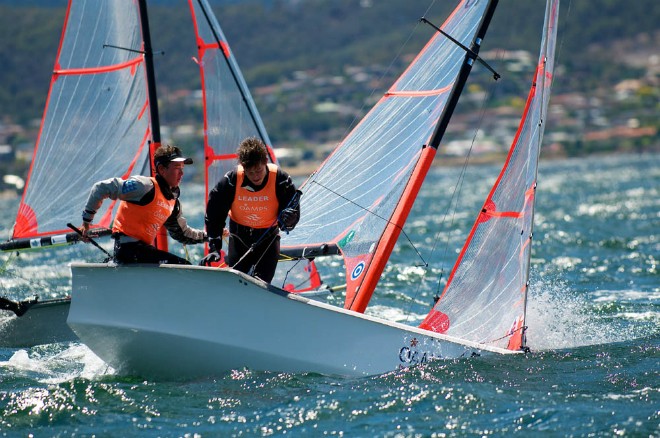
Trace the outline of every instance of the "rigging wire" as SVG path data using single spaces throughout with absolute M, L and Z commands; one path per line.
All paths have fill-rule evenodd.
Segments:
M 356 206 L 360 209 L 380 219 L 389 224 L 394 226 L 400 230 L 400 231 L 406 238 L 419 257 L 423 264 L 423 266 L 428 266 L 428 264 L 408 235 L 402 227 L 386 218 L 376 213 L 341 194 L 318 182 L 315 180 L 311 182 L 320 186 L 320 187 L 349 202 Z
M 480 132 L 485 116 L 487 105 L 491 100 L 494 89 L 497 85 L 495 82 L 493 82 L 488 93 L 483 98 L 479 118 L 472 137 L 471 143 L 462 166 L 458 179 L 451 197 L 448 209 L 443 218 L 442 225 L 446 219 L 451 209 L 451 219 L 449 225 L 450 228 L 454 225 L 456 217 L 457 208 L 461 195 L 472 153 L 479 132 Z M 444 265 L 449 249 L 449 237 L 446 237 L 444 244 L 443 255 L 442 259 Z M 442 267 L 441 272 L 436 291 L 436 297 L 440 288 L 444 267 Z M 437 233 L 435 242 L 440 239 Z M 435 244 L 431 252 L 435 252 Z M 451 207 L 453 202 L 453 208 Z
M 441 228 L 450 228 L 454 225 L 456 217 L 457 209 L 470 160 L 474 146 L 484 120 L 488 103 L 492 101 L 492 97 L 494 93 L 495 87 L 499 84 L 498 77 L 494 77 L 494 81 L 490 82 L 489 90 L 482 99 L 479 118 L 474 129 L 472 139 L 464 160 L 447 208 L 443 217 L 439 224 Z M 444 244 L 443 254 L 440 260 L 440 274 L 436 285 L 434 297 L 434 304 L 439 300 L 445 268 L 445 263 L 449 250 L 449 235 L 447 235 Z M 417 300 L 428 271 L 428 264 L 421 279 L 418 284 L 406 313 L 408 321 L 412 314 L 412 303 Z M 434 254 L 441 239 L 439 230 L 435 235 L 430 253 L 428 257 L 432 260 Z M 507 50 L 502 50 L 498 53 L 499 57 L 496 61 L 501 62 Z M 446 227 L 442 227 L 450 216 L 450 224 Z M 513 36 L 510 32 L 508 38 L 510 42 Z
M 289 275 L 298 265 L 302 260 L 303 259 L 297 259 L 293 264 L 293 266 L 286 271 L 282 284 L 281 288 L 284 289 L 285 284 L 286 286 L 286 281 Z M 294 290 L 298 289 L 301 286 L 307 282 L 308 280 L 304 279 L 306 280 L 303 280 L 299 283 L 294 286 Z
M 472 152 L 479 132 L 484 121 L 487 105 L 491 100 L 494 88 L 499 84 L 493 81 L 489 90 L 482 101 L 479 119 L 475 127 L 470 146 L 467 152 L 460 171 L 445 213 L 439 224 L 440 228 L 451 229 L 455 222 L 457 209 L 468 168 Z M 449 235 L 447 235 L 444 244 L 443 254 L 440 260 L 440 273 L 437 282 L 434 297 L 434 304 L 438 301 L 440 294 L 445 267 L 445 263 L 449 249 Z M 412 303 L 416 301 L 426 277 L 428 266 L 417 286 L 407 311 L 405 312 L 407 316 L 406 321 L 409 321 L 412 314 Z M 439 230 L 435 235 L 430 253 L 428 257 L 432 260 L 438 244 L 441 239 Z M 450 215 L 450 220 L 449 225 L 443 227 L 447 220 Z

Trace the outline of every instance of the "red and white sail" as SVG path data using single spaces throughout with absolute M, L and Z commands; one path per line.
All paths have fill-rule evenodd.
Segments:
M 360 312 L 365 310 L 434 157 L 437 145 L 429 147 L 439 121 L 450 117 L 451 111 L 446 112 L 458 87 L 462 88 L 472 63 L 464 49 L 437 32 L 408 68 L 390 89 L 302 187 L 301 210 L 302 218 L 295 231 L 282 239 L 283 252 L 299 256 L 341 253 L 345 260 L 347 289 L 345 307 Z M 472 47 L 477 51 L 497 1 L 462 1 L 440 28 L 464 46 Z
M 554 58 L 559 0 L 550 0 L 547 5 L 541 50 L 533 82 L 520 123 L 503 168 L 488 196 L 453 269 L 441 297 L 419 327 L 455 336 L 459 338 L 515 350 L 524 347 L 525 313 L 527 298 L 538 162 L 554 69 Z
M 69 0 L 47 100 L 27 182 L 18 211 L 11 242 L 3 244 L 2 250 L 10 250 L 42 245 L 38 237 L 60 235 L 46 244 L 65 243 L 63 233 L 68 233 L 67 223 L 78 224 L 91 186 L 97 181 L 117 176 L 125 178 L 137 174 L 149 175 L 150 144 L 160 143 L 156 101 L 154 76 L 147 73 L 151 47 L 144 41 L 152 41 L 158 46 L 158 35 L 149 35 L 145 0 Z M 188 5 L 198 53 L 191 52 L 187 62 L 193 58 L 199 65 L 203 104 L 204 145 L 207 189 L 213 186 L 236 161 L 235 151 L 242 138 L 256 135 L 268 145 L 272 161 L 276 162 L 268 136 L 241 73 L 207 0 L 189 0 Z M 96 216 L 92 228 L 110 228 L 113 218 L 114 202 L 106 202 Z
M 149 106 L 139 11 L 135 1 L 95 1 L 71 0 L 68 4 L 64 26 L 53 71 L 46 105 L 25 190 L 20 203 L 12 238 L 32 238 L 70 231 L 66 223 L 80 223 L 80 217 L 92 184 L 98 180 L 118 176 L 127 177 L 132 174 L 147 173 L 148 141 L 151 137 Z M 108 227 L 111 221 L 112 203 L 107 203 L 96 216 L 96 225 Z

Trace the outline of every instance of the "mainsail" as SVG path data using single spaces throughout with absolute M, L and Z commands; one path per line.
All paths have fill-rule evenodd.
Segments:
M 25 190 L 19 208 L 12 238 L 32 238 L 70 231 L 65 227 L 68 222 L 79 223 L 81 210 L 86 200 L 91 184 L 100 179 L 147 172 L 148 142 L 151 136 L 149 106 L 139 11 L 133 1 L 91 1 L 71 0 L 68 5 L 65 22 L 53 72 L 46 105 Z M 97 215 L 97 226 L 109 227 L 113 205 L 108 203 Z
M 26 186 L 19 208 L 11 242 L 3 243 L 0 249 L 9 250 L 64 243 L 72 238 L 66 223 L 80 223 L 80 214 L 92 185 L 97 181 L 117 176 L 124 178 L 137 174 L 150 175 L 149 149 L 160 142 L 155 76 L 150 65 L 152 55 L 145 0 L 116 0 L 99 2 L 92 0 L 70 0 L 68 6 L 45 109 Z M 268 145 L 272 162 L 276 161 L 268 136 L 239 69 L 207 0 L 188 0 L 197 46 L 195 61 L 199 64 L 203 99 L 204 146 L 207 192 L 235 162 L 235 151 L 240 141 L 249 136 L 258 136 Z M 114 203 L 106 202 L 97 214 L 93 228 L 110 228 Z
M 283 251 L 293 256 L 315 256 L 342 252 L 345 262 L 347 286 L 345 307 L 360 312 L 365 310 L 435 154 L 442 132 L 434 132 L 438 126 L 445 127 L 479 49 L 497 1 L 466 1 L 460 3 L 441 28 L 462 45 L 471 48 L 471 53 L 437 32 L 399 79 L 302 187 L 301 220 L 294 233 L 282 239 Z
M 531 249 L 538 162 L 553 74 L 559 0 L 550 0 L 547 5 L 541 51 L 533 82 L 519 127 L 502 170 L 485 202 L 454 267 L 440 298 L 420 327 L 437 332 L 450 334 L 459 338 L 516 350 L 525 346 L 524 331 Z

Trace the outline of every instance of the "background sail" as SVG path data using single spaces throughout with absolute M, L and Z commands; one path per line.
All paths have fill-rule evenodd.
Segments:
M 270 142 L 262 121 L 242 75 L 219 24 L 206 0 L 189 0 L 197 40 L 198 52 L 197 61 L 199 65 L 202 85 L 204 114 L 204 134 L 207 183 L 207 193 L 227 171 L 234 167 L 236 163 L 235 151 L 242 140 L 247 137 L 258 137 L 268 146 L 272 162 L 276 161 Z
M 436 150 L 424 147 L 430 138 L 458 75 L 465 56 L 465 51 L 437 32 L 409 67 L 391 88 L 314 174 L 303 184 L 301 205 L 302 217 L 294 233 L 283 237 L 283 250 L 292 253 L 301 248 L 320 247 L 325 244 L 339 246 L 345 258 L 347 285 L 347 301 L 345 307 L 350 308 L 358 290 L 371 296 L 375 284 L 364 287 L 363 283 L 368 273 L 372 279 L 379 277 L 409 210 L 416 193 L 411 187 L 420 185 Z M 489 2 L 483 1 L 465 1 L 460 3 L 441 28 L 462 44 L 469 46 L 478 29 Z M 396 217 L 392 216 L 400 204 L 407 205 Z M 424 167 L 419 165 L 424 156 L 427 163 Z
M 538 161 L 554 68 L 557 16 L 559 0 L 550 0 L 547 5 L 541 51 L 533 84 L 529 94 L 523 117 L 503 168 L 480 213 L 439 300 L 420 327 L 453 335 L 464 339 L 517 349 L 524 345 L 523 333 L 533 222 L 533 217 Z
M 150 133 L 148 103 L 143 55 L 134 51 L 142 50 L 142 39 L 136 2 L 129 0 L 116 1 L 72 0 L 69 4 L 42 122 L 25 190 L 19 208 L 13 234 L 14 238 L 41 236 L 68 231 L 67 222 L 80 223 L 82 210 L 92 184 L 98 180 L 116 176 L 127 177 L 131 174 L 147 172 L 147 157 L 148 149 L 145 145 Z M 96 216 L 99 225 L 110 226 L 112 203 L 107 203 Z

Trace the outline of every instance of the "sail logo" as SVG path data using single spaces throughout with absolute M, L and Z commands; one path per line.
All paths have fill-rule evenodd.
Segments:
M 349 243 L 350 243 L 355 235 L 355 231 L 351 230 L 348 234 L 341 239 L 337 244 L 339 248 L 343 248 Z
M 238 201 L 249 202 L 268 202 L 270 197 L 266 196 L 251 196 L 239 195 L 238 197 Z
M 242 205 L 237 208 L 239 209 L 246 212 L 254 211 L 252 212 L 260 212 L 268 210 L 268 206 L 253 206 L 246 204 Z
M 360 262 L 359 264 L 355 266 L 351 273 L 351 280 L 355 280 L 359 278 L 363 272 L 365 268 L 365 264 L 364 262 Z

